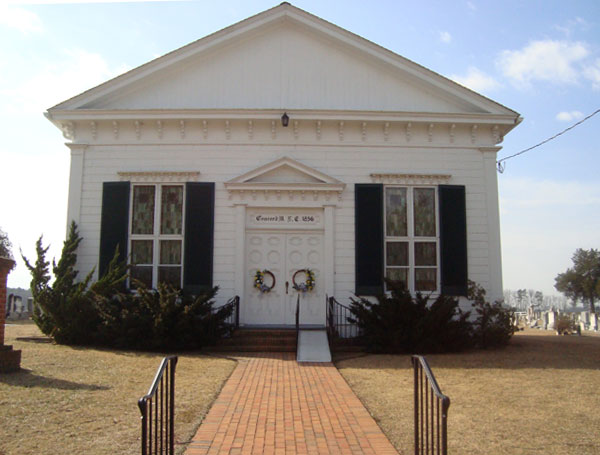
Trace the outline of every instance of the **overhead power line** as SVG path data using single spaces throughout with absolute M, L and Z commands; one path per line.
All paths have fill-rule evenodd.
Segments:
M 592 113 L 579 121 L 558 133 L 535 145 L 519 152 L 509 156 L 501 159 L 497 161 L 497 168 L 499 173 L 503 173 L 506 165 L 502 163 L 507 160 L 523 154 L 527 152 L 551 141 L 571 130 L 577 126 L 583 123 L 592 117 L 600 112 L 600 109 L 598 109 Z

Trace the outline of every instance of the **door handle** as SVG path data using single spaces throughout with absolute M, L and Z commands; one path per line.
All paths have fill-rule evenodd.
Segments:
M 285 286 L 286 290 L 286 294 L 288 294 L 289 283 L 290 282 L 286 281 Z

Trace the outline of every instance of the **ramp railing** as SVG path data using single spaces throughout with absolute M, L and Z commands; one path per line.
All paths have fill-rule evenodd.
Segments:
M 357 339 L 360 335 L 360 331 L 357 323 L 354 320 L 350 308 L 338 302 L 332 295 L 331 297 L 326 297 L 326 321 L 328 337 L 331 343 L 332 339 L 339 338 L 348 340 Z
M 236 295 L 227 301 L 227 302 L 224 306 L 220 307 L 214 309 L 215 312 L 223 309 L 231 306 L 231 312 L 225 320 L 226 325 L 234 329 L 239 328 L 239 317 L 240 297 Z
M 296 308 L 295 317 L 296 338 L 296 345 L 298 342 L 299 333 L 300 325 L 300 293 L 298 293 Z

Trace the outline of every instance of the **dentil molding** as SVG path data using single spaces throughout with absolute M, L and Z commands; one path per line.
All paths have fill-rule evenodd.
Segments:
M 123 171 L 117 173 L 121 181 L 128 181 L 136 183 L 154 183 L 173 182 L 182 183 L 192 181 L 197 181 L 200 175 L 200 171 L 149 171 L 139 172 Z
M 437 185 L 446 183 L 453 177 L 449 174 L 417 174 L 395 173 L 371 173 L 370 176 L 374 183 L 391 184 L 420 185 Z

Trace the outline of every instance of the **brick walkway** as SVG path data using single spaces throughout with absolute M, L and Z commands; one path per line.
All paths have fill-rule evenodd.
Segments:
M 239 363 L 192 440 L 185 455 L 219 454 L 394 454 L 398 454 L 332 363 L 297 363 L 293 353 L 271 353 L 239 358 Z

